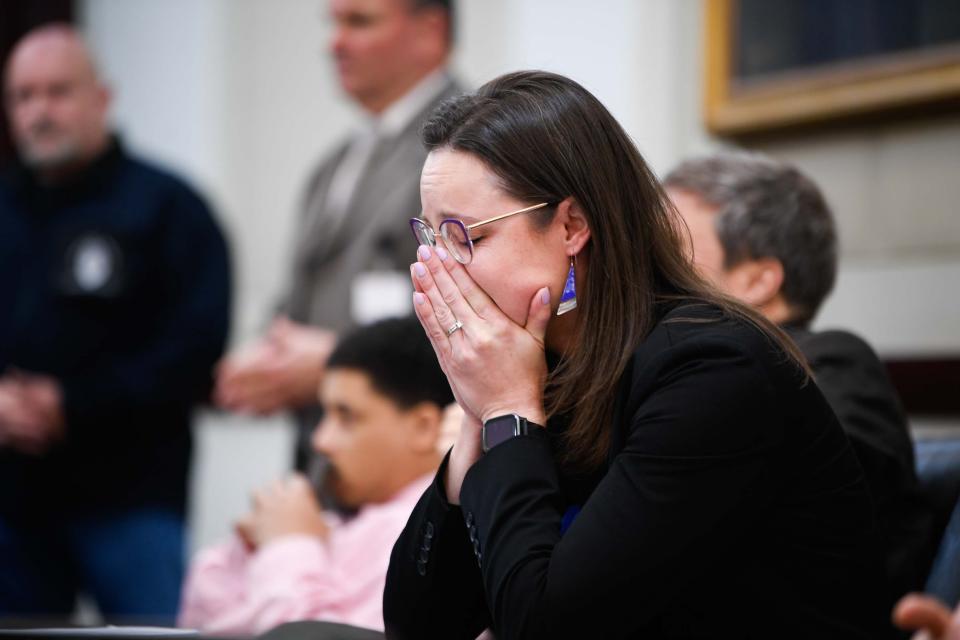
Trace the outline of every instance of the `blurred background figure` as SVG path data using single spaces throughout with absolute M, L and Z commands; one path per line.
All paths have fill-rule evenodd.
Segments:
M 130 155 L 106 125 L 110 97 L 80 36 L 69 26 L 53 24 L 31 31 L 16 45 L 5 66 L 5 105 L 20 162 L 0 183 L 0 453 L 0 618 L 66 618 L 73 610 L 79 590 L 90 593 L 108 620 L 170 622 L 176 611 L 183 569 L 185 505 L 191 443 L 190 408 L 210 390 L 210 369 L 223 350 L 228 326 L 230 287 L 227 249 L 220 231 L 203 200 L 181 180 Z
M 686 160 L 666 175 L 664 182 L 670 197 L 689 229 L 693 259 L 702 273 L 726 293 L 754 307 L 788 332 L 808 359 L 818 385 L 849 435 L 862 467 L 876 507 L 890 585 L 890 605 L 907 591 L 922 588 L 931 551 L 928 518 L 918 502 L 913 446 L 901 405 L 880 361 L 868 344 L 849 331 L 811 331 L 810 325 L 836 279 L 838 247 L 833 215 L 817 186 L 797 169 L 760 154 L 725 153 Z
M 310 179 L 298 226 L 292 271 L 281 310 L 262 339 L 229 355 L 220 365 L 215 396 L 222 407 L 244 413 L 267 414 L 286 409 L 296 409 L 299 427 L 296 467 L 304 470 L 310 451 L 309 436 L 319 416 L 315 393 L 337 333 L 355 324 L 409 312 L 411 290 L 407 273 L 410 261 L 406 221 L 420 212 L 419 177 L 425 154 L 417 134 L 423 120 L 441 100 L 459 91 L 446 68 L 453 41 L 453 8 L 451 0 L 330 0 L 329 9 L 334 25 L 329 47 L 342 90 L 366 113 L 365 124 L 327 157 Z
M 201 551 L 193 563 L 185 589 L 180 625 L 211 633 L 240 635 L 261 633 L 282 623 L 299 620 L 324 620 L 383 630 L 382 595 L 391 549 L 417 501 L 432 480 L 441 457 L 438 447 L 445 408 L 454 398 L 426 337 L 415 317 L 383 320 L 355 331 L 341 340 L 330 357 L 319 389 L 325 418 L 314 430 L 312 444 L 329 462 L 329 486 L 339 504 L 354 513 L 344 518 L 322 510 L 306 477 L 297 474 L 255 493 L 251 512 L 238 522 L 233 540 Z

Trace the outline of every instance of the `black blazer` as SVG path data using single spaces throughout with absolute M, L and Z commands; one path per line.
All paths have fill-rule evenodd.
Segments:
M 848 332 L 836 330 L 817 332 L 791 327 L 787 330 L 807 358 L 819 386 L 845 431 L 864 471 L 865 479 L 873 499 L 878 519 L 878 532 L 887 572 L 888 600 L 892 603 L 906 592 L 922 589 L 934 550 L 931 546 L 933 527 L 931 514 L 918 495 L 913 446 L 904 412 L 883 365 L 871 347 L 859 337 Z
M 561 444 L 555 428 L 510 440 L 492 449 L 470 469 L 463 483 L 460 508 L 446 503 L 443 479 L 446 462 L 417 506 L 393 551 L 383 601 L 388 638 L 473 638 L 489 625 L 499 640 L 518 638 L 664 638 L 717 637 L 876 638 L 886 616 L 878 590 L 879 562 L 873 538 L 874 516 L 862 471 L 836 418 L 819 391 L 771 340 L 744 322 L 723 318 L 718 310 L 704 305 L 685 305 L 666 312 L 636 352 L 618 393 L 609 464 L 594 477 L 576 477 L 557 466 L 555 453 Z M 560 525 L 573 504 L 583 506 L 564 534 Z

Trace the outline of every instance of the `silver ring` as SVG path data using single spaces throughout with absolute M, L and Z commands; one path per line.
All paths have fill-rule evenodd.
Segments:
M 461 321 L 457 320 L 454 324 L 447 329 L 447 336 L 450 336 L 458 330 L 459 330 L 463 327 L 463 323 Z

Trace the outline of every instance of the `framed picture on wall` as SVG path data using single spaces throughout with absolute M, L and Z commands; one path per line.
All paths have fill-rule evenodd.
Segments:
M 720 135 L 747 135 L 862 116 L 918 110 L 934 106 L 960 109 L 960 0 L 705 0 L 705 119 L 708 130 Z

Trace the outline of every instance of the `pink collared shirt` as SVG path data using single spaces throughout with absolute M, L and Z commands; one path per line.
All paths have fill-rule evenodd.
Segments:
M 222 544 L 200 551 L 192 562 L 185 582 L 178 624 L 207 634 L 234 635 L 260 634 L 282 623 L 299 620 L 323 620 L 379 630 L 384 630 L 382 603 L 386 574 L 392 548 L 420 497 L 433 479 L 432 473 L 409 484 L 387 503 L 364 506 L 356 516 L 345 522 L 332 522 L 326 541 L 306 534 L 280 537 L 252 553 L 236 537 Z

